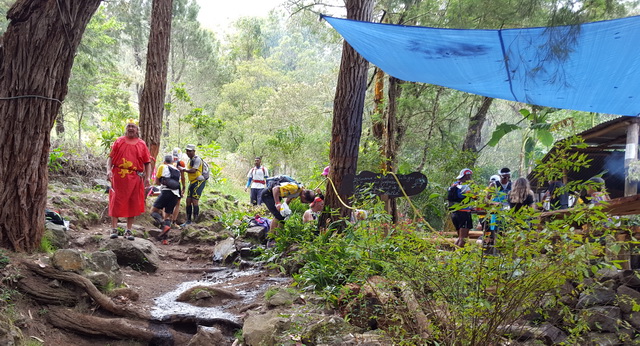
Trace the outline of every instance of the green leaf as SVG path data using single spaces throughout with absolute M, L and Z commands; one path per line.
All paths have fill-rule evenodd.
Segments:
M 507 134 L 515 130 L 519 129 L 521 128 L 514 124 L 504 123 L 503 123 L 498 125 L 494 131 L 490 140 L 487 144 L 487 145 L 492 146 L 496 146 L 499 141 L 503 137 Z
M 538 129 L 536 132 L 538 138 L 542 144 L 548 147 L 549 146 L 553 145 L 554 139 L 552 133 L 545 129 Z

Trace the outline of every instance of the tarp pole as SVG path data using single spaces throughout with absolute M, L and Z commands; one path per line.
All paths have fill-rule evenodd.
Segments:
M 625 169 L 625 183 L 624 196 L 631 196 L 637 194 L 638 182 L 637 180 L 632 180 L 629 174 L 629 170 L 630 166 L 638 160 L 639 127 L 638 121 L 637 117 L 627 128 L 627 137 L 625 153 L 625 159 L 624 163 Z

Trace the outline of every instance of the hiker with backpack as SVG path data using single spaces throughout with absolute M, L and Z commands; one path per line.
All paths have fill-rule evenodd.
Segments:
M 192 144 L 186 145 L 186 153 L 189 158 L 186 169 L 182 171 L 186 173 L 189 180 L 189 184 L 186 201 L 186 213 L 187 219 L 185 223 L 180 226 L 184 227 L 189 225 L 193 222 L 197 222 L 199 214 L 199 200 L 204 189 L 208 178 L 209 172 L 208 166 L 204 160 L 195 155 L 196 146 Z
M 186 185 L 185 175 L 183 169 L 186 168 L 186 163 L 182 159 L 181 151 L 180 148 L 174 148 L 172 152 L 173 160 L 173 166 L 180 171 L 180 179 L 181 185 L 180 196 L 176 203 L 176 207 L 171 218 L 172 224 L 176 224 L 179 214 L 179 208 L 182 197 L 184 196 Z
M 151 216 L 153 217 L 155 225 L 162 230 L 158 238 L 164 245 L 168 245 L 168 233 L 171 229 L 172 217 L 175 207 L 181 195 L 181 172 L 173 166 L 173 155 L 166 155 L 163 164 L 158 167 L 156 177 L 156 184 L 161 186 L 161 194 L 156 200 L 151 210 Z M 163 211 L 163 216 L 158 212 Z
M 247 175 L 248 180 L 245 189 L 245 193 L 249 187 L 251 188 L 250 195 L 250 201 L 252 205 L 258 205 L 262 204 L 261 192 L 266 186 L 266 181 L 268 177 L 268 171 L 265 167 L 261 165 L 261 157 L 257 156 L 254 161 L 254 166 L 249 171 Z
M 267 179 L 267 187 L 262 190 L 261 195 L 262 201 L 274 217 L 274 219 L 271 224 L 271 230 L 279 229 L 279 223 L 285 221 L 285 216 L 282 215 L 281 211 L 288 209 L 288 205 L 294 198 L 299 197 L 302 203 L 310 203 L 314 201 L 315 197 L 315 192 L 304 187 L 289 176 L 282 175 Z
M 471 207 L 459 208 L 455 206 L 463 201 L 471 191 L 469 185 L 467 184 L 472 178 L 473 173 L 470 169 L 466 168 L 461 170 L 454 183 L 448 188 L 447 198 L 450 210 L 451 210 L 451 218 L 454 226 L 457 232 L 458 237 L 454 244 L 461 247 L 465 246 L 465 242 L 469 235 L 469 231 L 473 226 L 471 212 Z

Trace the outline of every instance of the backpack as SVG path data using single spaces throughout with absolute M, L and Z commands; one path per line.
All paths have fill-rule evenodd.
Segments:
M 451 207 L 454 204 L 462 202 L 464 200 L 464 196 L 460 198 L 459 189 L 459 182 L 457 182 L 453 184 L 448 188 L 447 199 L 448 202 Z
M 203 176 L 204 180 L 208 180 L 210 176 L 210 168 L 208 164 L 204 159 L 200 158 L 202 163 L 202 168 L 201 175 Z M 192 168 L 193 166 L 193 160 L 192 158 L 189 164 Z
M 53 223 L 59 225 L 64 225 L 64 220 L 62 217 L 58 212 L 47 209 L 45 209 L 45 220 Z
M 161 179 L 161 183 L 167 187 L 168 188 L 172 190 L 180 189 L 180 174 L 179 170 L 169 165 L 166 165 L 167 169 L 169 169 L 170 174 L 170 178 L 164 177 Z
M 299 186 L 300 186 L 300 183 L 299 183 L 293 178 L 289 176 L 285 175 L 276 175 L 278 176 L 271 177 L 266 180 L 267 189 L 272 190 L 272 188 L 276 186 L 280 186 L 283 183 L 293 183 Z

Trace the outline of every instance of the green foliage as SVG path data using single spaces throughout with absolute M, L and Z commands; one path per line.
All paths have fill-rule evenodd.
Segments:
M 61 170 L 62 168 L 62 164 L 66 162 L 65 153 L 61 148 L 56 148 L 51 151 L 50 150 L 49 157 L 48 166 L 50 171 L 53 172 L 57 172 Z
M 367 219 L 354 224 L 349 223 L 339 232 L 328 232 L 316 235 L 314 228 L 300 223 L 295 214 L 275 235 L 277 253 L 296 249 L 292 256 L 281 260 L 283 267 L 293 268 L 286 261 L 297 263 L 293 275 L 298 286 L 323 293 L 333 303 L 342 304 L 359 298 L 349 296 L 344 289 L 347 284 L 364 284 L 374 276 L 383 277 L 376 289 L 379 295 L 392 295 L 396 292 L 409 290 L 422 311 L 430 318 L 430 342 L 440 344 L 485 345 L 501 343 L 502 336 L 496 327 L 513 323 L 527 314 L 552 309 L 560 312 L 573 341 L 586 331 L 582 318 L 560 302 L 559 288 L 567 282 L 582 282 L 602 268 L 612 266 L 603 261 L 606 243 L 598 240 L 612 238 L 608 216 L 599 205 L 580 205 L 573 211 L 542 224 L 538 212 L 530 208 L 506 211 L 487 202 L 490 191 L 480 188 L 476 198 L 466 200 L 473 207 L 486 210 L 500 220 L 501 232 L 496 242 L 494 255 L 473 242 L 453 251 L 444 251 L 438 235 L 428 232 L 421 223 L 407 222 L 391 224 L 380 202 L 370 207 L 373 211 Z M 414 344 L 421 333 L 419 327 L 409 322 L 415 320 L 415 309 L 408 307 L 400 296 L 378 307 L 381 316 L 395 321 L 396 328 L 387 328 L 386 333 L 408 344 Z M 561 170 L 574 171 L 589 165 L 586 158 L 567 154 L 569 148 L 582 145 L 580 138 L 571 138 L 547 162 L 539 174 L 540 180 L 552 179 Z M 619 243 L 608 244 L 608 252 L 616 253 L 622 249 Z M 585 224 L 589 233 L 579 232 Z
M 6 253 L 4 249 L 0 249 L 0 269 L 3 269 L 11 262 L 9 257 L 6 254 Z
M 52 235 L 51 233 L 45 233 L 42 238 L 40 242 L 39 249 L 39 251 L 48 254 L 53 254 L 57 249 L 50 239 Z

